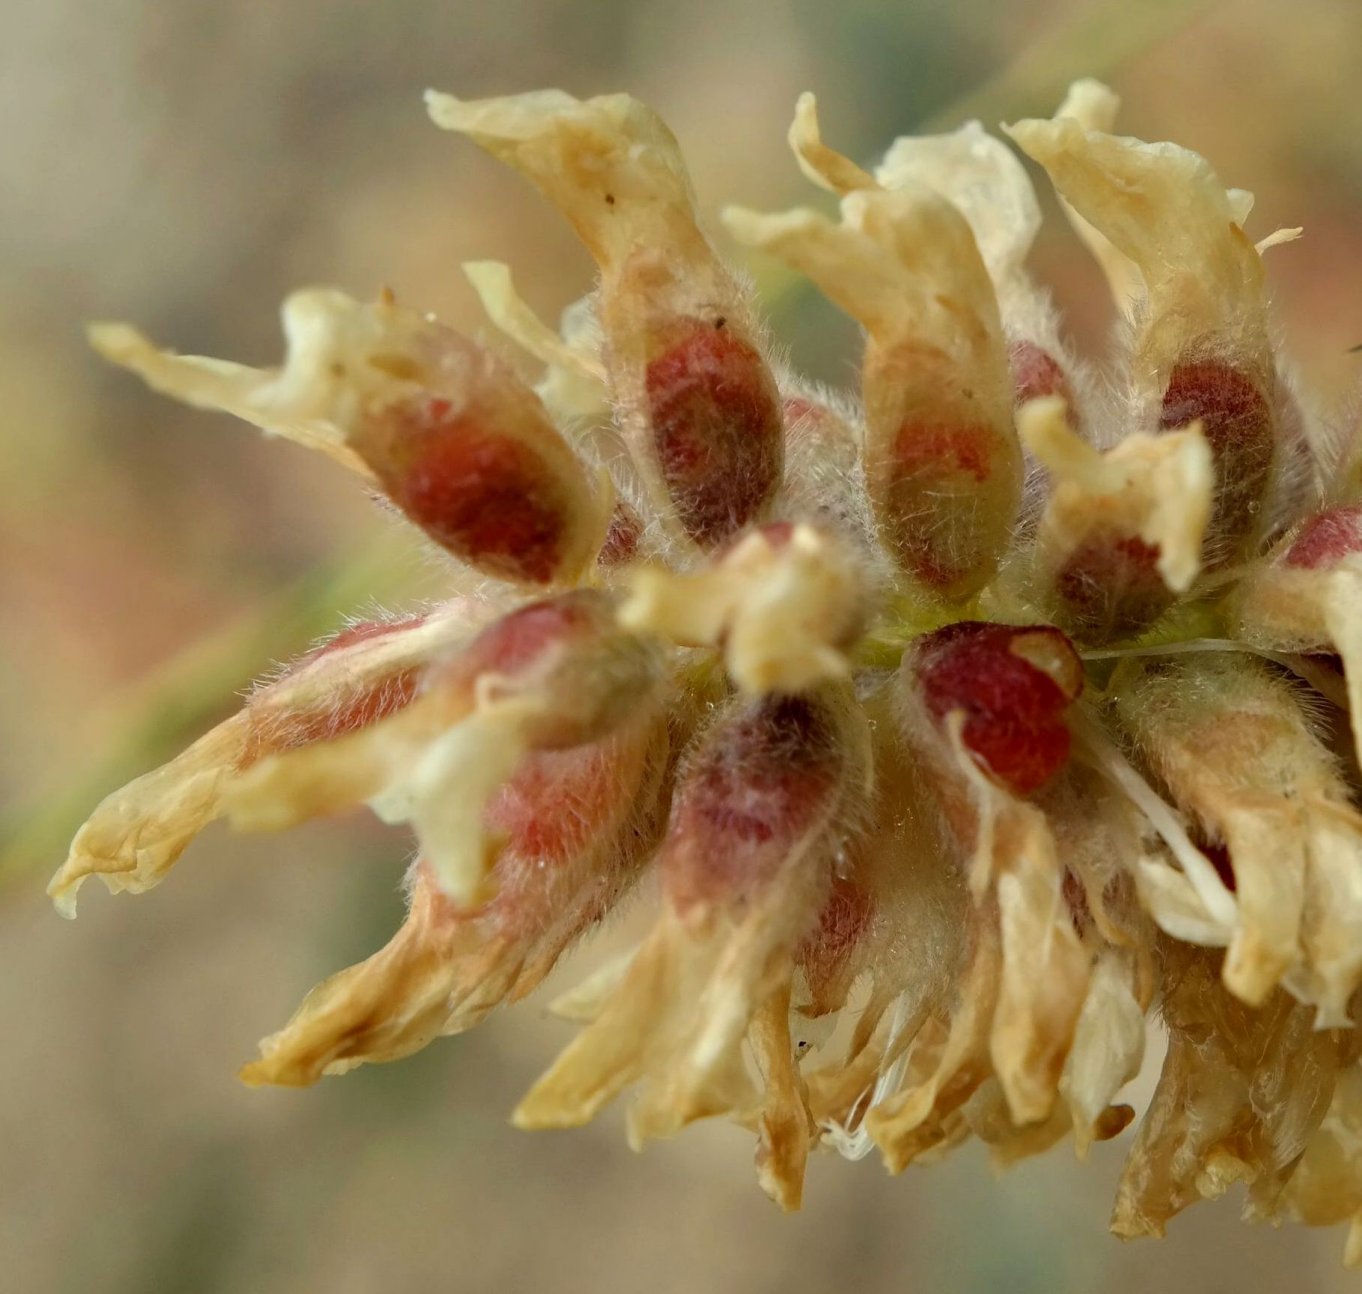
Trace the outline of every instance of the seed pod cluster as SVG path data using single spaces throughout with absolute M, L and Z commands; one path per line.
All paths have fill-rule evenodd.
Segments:
M 1072 1136 L 1079 1155 L 1136 1122 L 1112 1220 L 1118 1235 L 1158 1234 L 1178 1210 L 1244 1180 L 1251 1217 L 1353 1222 L 1347 1259 L 1362 1263 L 1362 1174 L 1354 1150 L 1362 1107 L 1362 836 L 1356 751 L 1362 726 L 1362 432 L 1321 429 L 1287 381 L 1267 315 L 1263 251 L 1291 235 L 1247 236 L 1250 201 L 1189 150 L 1112 135 L 1118 100 L 1104 86 L 1079 82 L 1052 120 L 1017 122 L 1007 133 L 1048 172 L 1128 319 L 1105 356 L 1078 357 L 1025 263 L 1041 217 L 1018 156 L 975 122 L 947 135 L 900 139 L 869 169 L 824 143 L 811 95 L 800 99 L 788 138 L 799 167 L 838 210 L 724 214 L 738 239 L 803 271 L 867 331 L 858 391 L 825 391 L 772 359 L 752 295 L 707 237 L 676 140 L 652 110 L 623 94 L 583 100 L 555 91 L 473 102 L 431 93 L 430 116 L 524 174 L 568 220 L 598 264 L 600 283 L 552 328 L 533 316 L 499 263 L 464 266 L 493 323 L 545 367 L 534 385 L 424 313 L 314 289 L 285 303 L 286 360 L 270 371 L 162 352 L 125 324 L 96 327 L 96 347 L 169 395 L 235 415 L 341 462 L 449 558 L 455 597 L 410 615 L 353 625 L 256 690 L 239 713 L 96 808 L 50 887 L 64 913 L 89 875 L 116 891 L 151 889 L 212 820 L 261 831 L 364 806 L 415 839 L 407 918 L 385 948 L 320 984 L 242 1074 L 247 1082 L 295 1085 L 408 1054 L 531 992 L 640 879 L 656 910 L 636 947 L 557 1000 L 581 1029 L 514 1111 L 521 1127 L 577 1126 L 632 1088 L 628 1133 L 635 1146 L 705 1117 L 729 1117 L 755 1134 L 758 1181 L 782 1208 L 798 1207 L 811 1149 L 879 1154 L 892 1172 L 977 1138 L 1003 1166 Z M 1150 1021 L 1163 1021 L 1170 1041 L 1151 1105 L 1137 1112 L 1122 1091 L 1141 1070 Z

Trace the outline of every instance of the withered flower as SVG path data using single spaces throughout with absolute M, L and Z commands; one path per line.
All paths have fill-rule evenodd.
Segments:
M 1049 173 L 1077 230 L 1101 262 L 1124 321 L 1102 363 L 1077 358 L 1025 261 L 1041 217 L 1027 174 L 1007 145 L 974 122 L 949 135 L 899 139 L 871 172 L 823 142 L 812 95 L 799 102 L 789 138 L 799 166 L 841 209 L 724 213 L 732 233 L 809 274 L 867 332 L 860 395 L 821 390 L 773 358 L 747 283 L 724 265 L 702 227 L 677 143 L 653 111 L 623 95 L 580 101 L 558 91 L 471 103 L 431 93 L 431 117 L 519 170 L 563 212 L 600 266 L 600 284 L 553 330 L 533 316 L 499 263 L 465 266 L 494 324 L 546 365 L 534 390 L 477 344 L 388 298 L 362 305 L 335 291 L 301 291 L 284 305 L 285 362 L 267 371 L 162 351 L 124 324 L 92 329 L 96 348 L 158 388 L 338 459 L 473 576 L 442 606 L 348 628 L 252 694 L 240 713 L 98 806 L 50 887 L 65 914 L 90 875 L 114 891 L 152 888 L 214 818 L 264 830 L 363 805 L 415 834 L 408 919 L 386 947 L 317 987 L 242 1077 L 292 1086 L 409 1053 L 522 997 L 647 874 L 658 914 L 640 945 L 557 1002 L 582 1030 L 514 1111 L 525 1128 L 582 1124 L 628 1087 L 634 1144 L 722 1115 L 755 1132 L 760 1183 L 782 1207 L 798 1207 L 809 1150 L 822 1143 L 855 1158 L 876 1147 L 893 1172 L 978 1136 L 1004 1164 L 1072 1136 L 1079 1156 L 1136 1118 L 1119 1094 L 1141 1068 L 1150 1020 L 1163 1020 L 1170 1043 L 1153 1102 L 1135 1132 L 1112 1223 L 1119 1235 L 1156 1234 L 1185 1205 L 1245 1182 L 1249 1217 L 1353 1222 L 1347 1260 L 1362 1263 L 1362 1045 L 1362 818 L 1358 811 L 1362 697 L 1362 432 L 1320 420 L 1294 387 L 1268 316 L 1263 251 L 1299 231 L 1248 238 L 1250 201 L 1189 150 L 1112 135 L 1118 102 L 1105 86 L 1078 82 L 1053 120 L 1016 122 L 1005 132 Z

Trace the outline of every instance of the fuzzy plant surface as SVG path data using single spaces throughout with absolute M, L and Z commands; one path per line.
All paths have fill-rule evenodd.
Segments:
M 299 291 L 284 304 L 285 360 L 268 370 L 165 351 L 122 323 L 92 328 L 96 349 L 163 392 L 313 448 L 338 461 L 450 558 L 448 601 L 351 625 L 257 688 L 237 714 L 97 807 L 49 888 L 65 914 L 91 875 L 117 893 L 155 887 L 210 821 L 267 831 L 362 805 L 415 837 L 407 918 L 385 947 L 316 987 L 241 1074 L 248 1083 L 296 1085 L 409 1054 L 525 996 L 637 886 L 656 913 L 648 935 L 554 1004 L 581 1029 L 514 1111 L 523 1128 L 580 1126 L 628 1088 L 634 1144 L 719 1116 L 753 1131 L 759 1183 L 782 1207 L 797 1208 L 811 1149 L 879 1154 L 892 1172 L 978 1137 L 1003 1164 L 1059 1143 L 1130 1138 L 1111 1225 L 1122 1236 L 1157 1235 L 1183 1207 L 1242 1182 L 1250 1218 L 1351 1223 L 1346 1258 L 1362 1263 L 1362 823 L 1353 720 L 1362 710 L 1362 437 L 1345 416 L 1321 417 L 1295 387 L 1269 319 L 1263 253 L 1299 231 L 1246 235 L 1251 201 L 1185 148 L 1114 135 L 1114 94 L 1085 80 L 1050 119 L 1018 121 L 1005 134 L 1044 169 L 1109 282 L 1122 321 L 1102 361 L 1077 357 L 1025 262 L 1040 220 L 1029 176 L 1009 145 L 972 122 L 951 134 L 898 139 L 871 173 L 823 142 L 812 95 L 800 98 L 789 138 L 799 168 L 833 199 L 780 214 L 724 211 L 732 235 L 802 272 L 865 329 L 860 391 L 832 392 L 800 378 L 774 354 L 747 284 L 721 261 L 702 228 L 678 144 L 655 112 L 624 94 L 581 101 L 555 90 L 474 102 L 428 94 L 431 119 L 518 170 L 566 217 L 599 265 L 598 284 L 553 330 L 530 313 L 501 263 L 465 266 L 492 322 L 545 365 L 533 389 L 483 347 L 389 296 L 363 303 L 334 290 Z M 1152 1019 L 1169 1035 L 1161 1076 L 1139 1124 L 1120 1092 L 1140 1071 Z

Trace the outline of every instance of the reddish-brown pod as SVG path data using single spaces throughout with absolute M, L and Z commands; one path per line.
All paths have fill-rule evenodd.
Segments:
M 1135 535 L 1099 531 L 1069 553 L 1055 575 L 1052 590 L 1058 618 L 1083 641 L 1100 642 L 1132 636 L 1147 627 L 1171 606 L 1175 598 L 1158 569 L 1160 549 Z
M 597 555 L 597 566 L 608 569 L 629 564 L 638 556 L 643 537 L 643 523 L 635 509 L 622 500 L 617 499 L 607 529 L 606 536 Z
M 404 707 L 413 699 L 425 666 L 404 662 L 395 665 L 391 672 L 371 677 L 348 679 L 342 674 L 314 698 L 288 697 L 288 689 L 279 686 L 313 664 L 366 643 L 412 630 L 425 622 L 424 614 L 391 621 L 367 621 L 351 625 L 291 667 L 285 678 L 258 691 L 245 711 L 248 726 L 236 768 L 245 769 L 265 755 L 295 749 L 317 741 L 329 740 L 372 724 Z
M 996 294 L 968 223 L 956 208 L 933 191 L 916 186 L 899 190 L 857 189 L 842 198 L 840 224 L 805 208 L 773 216 L 730 208 L 724 220 L 740 240 L 770 251 L 811 276 L 829 297 L 865 326 L 867 338 L 861 367 L 865 415 L 864 463 L 867 498 L 884 551 L 907 576 L 944 599 L 959 600 L 978 592 L 992 578 L 1010 541 L 1021 498 L 1022 460 L 1013 420 L 1013 395 Z
M 799 842 L 827 821 L 831 807 L 843 791 L 848 760 L 841 729 L 833 709 L 819 693 L 772 694 L 737 707 L 712 729 L 681 774 L 661 862 L 670 904 L 681 913 L 694 906 L 734 905 L 755 894 L 780 874 Z
M 926 635 L 915 642 L 904 661 L 908 685 L 915 689 L 930 718 L 942 728 L 955 713 L 961 716 L 960 738 L 967 752 L 983 770 L 1016 795 L 1026 796 L 1040 789 L 1065 766 L 1071 741 L 1063 713 L 1083 690 L 1082 663 L 1064 633 L 1050 626 L 1016 626 L 964 620 Z
M 648 361 L 644 381 L 653 452 L 677 521 L 687 536 L 701 548 L 714 548 L 760 517 L 779 485 L 782 465 L 783 425 L 779 395 L 761 356 L 751 344 L 733 333 L 722 316 L 711 320 L 681 319 L 664 330 L 653 342 L 654 357 Z
M 543 585 L 559 576 L 573 544 L 572 531 L 580 498 L 533 443 L 517 438 L 438 397 L 419 397 L 385 412 L 388 452 L 373 462 L 380 480 L 391 500 L 434 541 L 487 573 L 523 583 Z
M 601 590 L 578 589 L 521 606 L 493 623 L 456 656 L 430 670 L 425 691 L 433 697 L 442 693 L 448 698 L 446 714 L 458 718 L 470 703 L 484 713 L 507 701 L 507 722 L 537 750 L 559 749 L 601 739 L 653 696 L 658 680 L 659 661 L 654 649 L 616 624 L 617 600 Z M 518 715 L 512 697 L 532 693 L 544 702 Z M 489 680 L 496 680 L 496 695 L 478 696 L 479 687 Z
M 795 956 L 803 970 L 812 998 L 811 1015 L 822 1014 L 844 1000 L 859 967 L 853 957 L 875 916 L 875 900 L 870 891 L 854 877 L 834 875 L 814 927 L 807 932 Z
M 1161 401 L 1160 428 L 1166 430 L 1179 429 L 1199 421 L 1212 454 L 1216 478 L 1215 501 L 1206 534 L 1206 553 L 1212 561 L 1228 559 L 1241 549 L 1257 528 L 1260 504 L 1272 469 L 1275 444 L 1274 422 L 1266 395 L 1250 377 L 1218 359 L 1180 363 L 1173 369 Z
M 1051 353 L 1035 342 L 1028 340 L 1014 340 L 1008 346 L 1008 358 L 1015 404 L 1020 405 L 1030 400 L 1056 395 L 1065 401 L 1068 418 L 1072 426 L 1078 424 L 1071 384 L 1063 368 Z
M 1317 514 L 1306 522 L 1297 533 L 1281 559 L 1283 566 L 1300 569 L 1320 569 L 1329 567 L 1346 557 L 1362 552 L 1362 503 L 1336 507 Z

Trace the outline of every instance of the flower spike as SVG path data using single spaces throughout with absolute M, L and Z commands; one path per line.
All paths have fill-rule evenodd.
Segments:
M 867 331 L 859 393 L 823 388 L 769 354 L 750 292 L 707 241 L 678 143 L 653 110 L 623 94 L 579 100 L 557 90 L 472 102 L 430 93 L 430 116 L 522 172 L 562 211 L 598 263 L 600 281 L 550 328 L 529 309 L 502 263 L 464 263 L 491 322 L 545 367 L 535 387 L 429 315 L 314 288 L 287 299 L 285 362 L 264 370 L 162 351 L 123 324 L 91 329 L 101 352 L 188 404 L 227 411 L 342 462 L 466 567 L 448 600 L 406 617 L 356 623 L 253 692 L 239 713 L 95 808 L 50 887 L 65 915 L 89 875 L 116 891 L 151 889 L 212 820 L 266 830 L 362 806 L 406 832 L 408 914 L 385 947 L 317 985 L 241 1074 L 246 1083 L 294 1086 L 408 1055 L 524 997 L 633 891 L 656 908 L 643 939 L 549 1004 L 579 1030 L 513 1112 L 522 1128 L 580 1126 L 629 1088 L 633 1146 L 718 1116 L 753 1134 L 758 1184 L 782 1209 L 798 1208 L 811 1151 L 880 1157 L 893 1173 L 978 1140 L 999 1169 L 1070 1138 L 1079 1159 L 1099 1140 L 1129 1140 L 1111 1225 L 1119 1236 L 1156 1235 L 1185 1206 L 1244 1182 L 1249 1218 L 1350 1224 L 1345 1261 L 1362 1265 L 1362 738 L 1362 424 L 1344 417 L 1320 432 L 1271 341 L 1263 251 L 1294 231 L 1249 241 L 1250 200 L 1187 149 L 1115 136 L 1116 95 L 1079 81 L 1053 120 L 1020 122 L 1009 133 L 1048 170 L 1125 313 L 1115 355 L 1090 369 L 1066 344 L 1054 304 L 1026 268 L 1040 213 L 1021 162 L 976 122 L 944 135 L 896 139 L 878 165 L 862 167 L 823 142 L 813 95 L 800 96 L 788 139 L 803 173 L 838 199 L 838 214 L 726 212 L 737 237 L 798 267 Z M 1136 1086 L 1152 1017 L 1165 1022 L 1169 1046 L 1146 1110 Z

